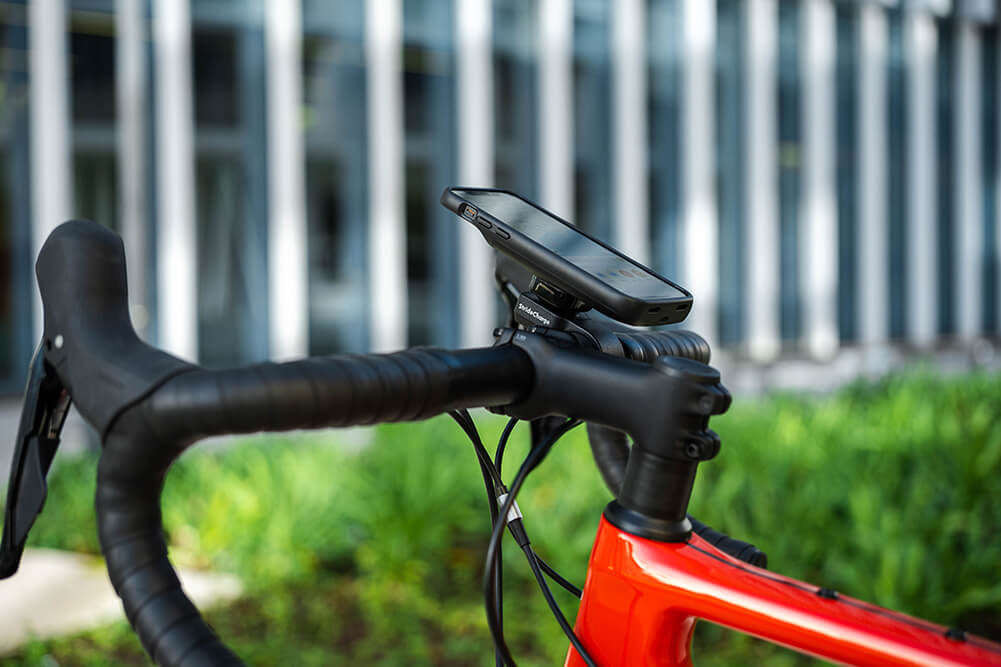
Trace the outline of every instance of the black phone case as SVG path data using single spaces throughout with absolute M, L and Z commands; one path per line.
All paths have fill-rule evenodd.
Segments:
M 609 317 L 628 324 L 650 326 L 682 322 L 687 316 L 692 306 L 692 296 L 690 292 L 538 205 L 508 190 L 487 188 L 450 187 L 445 189 L 440 198 L 442 205 L 477 228 L 488 244 L 526 266 L 541 279 L 579 298 Z M 537 209 L 608 250 L 625 261 L 651 274 L 683 293 L 685 297 L 669 297 L 661 299 L 641 299 L 625 294 L 537 243 L 458 194 L 457 190 L 473 192 L 497 192 L 515 197 Z M 464 215 L 467 206 L 476 211 L 475 217 Z

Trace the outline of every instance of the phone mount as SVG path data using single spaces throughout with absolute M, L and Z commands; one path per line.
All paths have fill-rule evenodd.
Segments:
M 510 309 L 511 315 L 508 326 L 513 327 L 521 326 L 530 332 L 540 334 L 552 339 L 618 356 L 623 356 L 622 344 L 618 333 L 643 331 L 592 312 L 592 305 L 572 294 L 540 278 L 529 269 L 509 256 L 498 252 L 496 256 L 495 279 L 500 293 Z
M 576 339 L 579 344 L 600 348 L 594 335 L 575 320 L 580 313 L 590 310 L 590 306 L 568 293 L 539 279 L 533 275 L 528 290 L 520 293 L 514 302 L 512 314 L 515 322 L 540 333 L 546 333 L 538 329 L 563 332 Z

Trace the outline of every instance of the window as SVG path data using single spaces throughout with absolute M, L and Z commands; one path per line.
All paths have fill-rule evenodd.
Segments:
M 28 102 L 28 30 L 26 26 L 26 5 L 23 1 L 0 4 L 0 390 L 12 394 L 23 392 L 25 372 L 34 340 L 32 308 L 32 257 L 29 213 L 30 195 L 29 171 L 25 166 L 29 163 Z
M 363 38 L 363 8 L 360 4 L 344 3 L 320 7 L 311 1 L 304 3 L 303 92 L 305 104 L 306 194 L 309 264 L 309 325 L 310 355 L 343 352 L 362 352 L 368 349 L 368 309 L 379 306 L 367 300 L 367 216 L 366 93 Z
M 651 0 L 648 9 L 648 47 L 649 57 L 648 86 L 649 161 L 652 268 L 668 277 L 677 277 L 680 272 L 680 165 L 681 148 L 679 132 L 681 98 L 680 21 L 678 0 Z
M 859 159 L 858 152 L 858 128 L 859 26 L 858 7 L 839 3 L 836 7 L 836 149 L 838 232 L 838 308 L 839 338 L 845 342 L 857 339 L 858 293 L 857 230 L 858 210 L 857 179 Z
M 799 272 L 799 214 L 801 187 L 802 149 L 801 117 L 802 75 L 800 65 L 801 41 L 801 8 L 799 0 L 780 0 L 778 34 L 778 126 L 780 270 L 780 329 L 783 340 L 796 341 L 801 336 Z
M 537 199 L 538 168 L 537 95 L 537 8 L 534 2 L 527 0 L 495 0 L 493 14 L 495 141 L 495 183 L 497 187 L 509 189 L 531 200 Z
M 268 357 L 268 291 L 267 270 L 282 270 L 267 265 L 267 139 L 264 112 L 265 105 L 264 34 L 263 25 L 248 18 L 246 2 L 219 2 L 193 5 L 192 61 L 196 151 L 196 207 L 198 262 L 198 317 L 199 361 L 208 366 L 232 366 L 262 360 Z
M 942 20 L 938 22 L 938 40 L 936 82 L 936 134 L 938 210 L 937 214 L 938 328 L 939 334 L 950 334 L 956 332 L 956 311 L 955 248 L 958 230 L 954 216 L 956 208 L 955 189 L 955 111 L 956 43 L 954 26 L 951 21 Z
M 611 183 L 612 154 L 611 146 L 610 13 L 609 0 L 574 0 L 574 121 L 575 145 L 575 212 L 555 212 L 570 215 L 570 220 L 586 231 L 605 241 L 611 241 L 612 202 Z
M 407 257 L 409 344 L 414 345 L 433 344 L 445 346 L 458 346 L 458 222 L 438 201 L 442 188 L 456 179 L 455 138 L 455 104 L 456 96 L 454 38 L 454 9 L 451 0 L 404 0 L 404 97 L 406 137 L 406 179 Z
M 745 268 L 744 173 L 744 57 L 745 53 L 742 0 L 718 0 L 717 5 L 716 75 L 716 154 L 717 190 L 719 218 L 719 277 L 720 281 L 719 326 L 720 343 L 735 345 L 741 341 L 744 304 L 743 276 Z
M 984 235 L 983 239 L 984 259 L 981 283 L 984 287 L 983 294 L 983 329 L 986 334 L 999 332 L 997 307 L 998 293 L 998 263 L 996 230 L 998 203 L 998 176 L 999 172 L 998 155 L 999 147 L 998 138 L 998 95 L 996 86 L 991 82 L 998 82 L 998 67 L 999 29 L 996 24 L 983 28 L 982 57 L 982 104 L 981 117 L 983 125 L 983 166 L 984 198 L 983 221 Z

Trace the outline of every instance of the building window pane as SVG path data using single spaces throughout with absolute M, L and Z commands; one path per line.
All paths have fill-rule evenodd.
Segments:
M 210 366 L 232 366 L 268 358 L 268 342 L 267 221 L 266 127 L 264 113 L 265 70 L 259 66 L 264 57 L 264 27 L 245 18 L 246 5 L 240 4 L 239 11 L 217 4 L 199 6 L 193 33 L 193 73 L 196 141 L 196 209 L 198 256 L 198 319 L 200 363 Z M 212 25 L 199 24 L 205 14 L 211 14 Z
M 406 125 L 406 201 L 407 223 L 408 337 L 410 345 L 433 344 L 452 347 L 458 344 L 458 227 L 461 223 L 438 202 L 442 187 L 456 180 L 455 141 L 455 99 L 454 7 L 450 0 L 404 0 L 404 98 Z
M 574 0 L 574 97 L 575 163 L 575 211 L 571 217 L 582 229 L 606 241 L 611 239 L 611 152 L 610 121 L 611 92 L 610 69 L 610 8 L 608 0 Z
M 678 0 L 651 0 L 648 9 L 648 30 L 647 39 L 649 55 L 648 87 L 649 162 L 652 268 L 669 277 L 677 275 L 679 271 L 679 221 L 681 209 L 680 192 L 680 90 L 681 86 L 680 57 L 680 21 Z
M 858 56 L 859 52 L 858 9 L 855 5 L 839 4 L 836 8 L 836 106 L 836 149 L 838 230 L 838 319 L 840 340 L 847 342 L 857 339 L 858 289 L 857 205 L 858 149 L 857 145 L 858 119 Z
M 32 309 L 33 290 L 32 271 L 34 261 L 31 250 L 30 215 L 29 146 L 28 117 L 28 35 L 25 3 L 13 2 L 0 6 L 0 391 L 18 395 L 23 389 L 24 377 L 34 340 Z
M 903 338 L 906 334 L 905 309 L 906 305 L 905 278 L 906 261 L 905 230 L 907 210 L 906 191 L 906 129 L 907 125 L 906 94 L 906 67 L 904 43 L 903 11 L 899 9 L 888 10 L 888 96 L 886 129 L 888 142 L 887 182 L 888 186 L 889 268 L 890 337 Z
M 194 103 L 196 124 L 202 126 L 234 127 L 238 124 L 239 104 L 237 90 L 239 79 L 237 56 L 237 37 L 234 28 L 195 26 L 192 37 L 193 80 L 195 91 Z
M 16 359 L 16 349 L 15 340 L 18 321 L 15 310 L 14 276 L 12 274 L 15 268 L 13 260 L 18 253 L 15 245 L 14 224 L 11 214 L 11 209 L 8 162 L 10 158 L 6 150 L 0 150 L 0 383 L 7 384 L 7 380 L 17 372 L 16 367 L 18 363 L 23 363 L 27 360 Z
M 950 20 L 938 21 L 937 77 L 936 82 L 936 110 L 938 215 L 937 228 L 938 290 L 938 329 L 940 334 L 954 333 L 956 329 L 955 300 L 955 246 L 957 229 L 954 213 L 956 208 L 955 191 L 955 169 L 954 122 L 956 85 L 955 50 L 957 45 L 954 34 L 954 25 Z
M 720 295 L 719 328 L 720 343 L 737 344 L 741 340 L 744 299 L 743 285 L 744 259 L 744 170 L 743 131 L 744 112 L 743 69 L 744 57 L 742 0 L 719 0 L 717 5 L 716 76 L 716 124 L 717 138 L 716 153 L 717 191 L 720 229 L 719 246 Z
M 778 86 L 778 124 L 780 263 L 780 329 L 783 340 L 797 341 L 801 335 L 799 272 L 799 217 L 802 159 L 801 105 L 802 87 L 800 59 L 801 49 L 801 9 L 799 0 L 779 0 Z
M 495 0 L 493 15 L 494 38 L 493 44 L 495 131 L 495 183 L 497 187 L 510 189 L 531 200 L 536 199 L 538 178 L 537 85 L 537 8 L 534 2 L 527 0 Z
M 304 11 L 306 33 L 303 44 L 303 92 L 305 104 L 306 160 L 306 206 L 308 225 L 309 278 L 309 325 L 310 355 L 367 351 L 369 309 L 379 305 L 367 303 L 367 219 L 366 92 L 360 8 L 338 3 L 334 12 L 312 13 L 307 2 Z
M 72 83 L 71 103 L 73 120 L 77 122 L 114 124 L 116 115 L 115 72 L 115 39 L 113 14 L 91 12 L 72 12 L 70 16 L 71 31 L 69 37 L 69 71 Z
M 118 214 L 119 198 L 117 157 L 112 147 L 101 151 L 76 151 L 73 170 L 74 178 L 74 216 L 92 220 L 118 231 Z
M 983 167 L 984 198 L 983 205 L 983 237 L 984 259 L 981 283 L 983 287 L 983 330 L 989 334 L 998 332 L 997 293 L 998 262 L 996 233 L 998 197 L 998 178 L 999 172 L 998 155 L 999 149 L 998 138 L 998 92 L 995 84 L 998 80 L 999 29 L 996 24 L 983 28 L 982 55 L 982 102 L 981 119 L 983 126 Z

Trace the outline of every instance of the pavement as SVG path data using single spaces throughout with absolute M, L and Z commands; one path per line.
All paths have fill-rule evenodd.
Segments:
M 6 489 L 13 456 L 21 408 L 21 397 L 13 398 L 0 398 L 0 489 Z M 61 442 L 57 454 L 57 461 L 69 453 L 79 453 L 90 448 L 99 449 L 99 440 L 97 434 L 80 416 L 74 407 L 71 407 L 62 432 Z
M 25 552 L 19 571 L 12 577 L 0 582 L 0 656 L 8 654 L 31 639 L 42 639 L 72 634 L 99 627 L 124 618 L 121 602 L 114 592 L 101 560 L 95 557 L 46 549 L 30 549 Z M 180 570 L 179 574 L 184 590 L 197 606 L 202 609 L 238 597 L 242 590 L 240 581 L 232 575 Z
M 78 633 L 124 619 L 121 603 L 111 585 L 101 559 L 74 553 L 45 549 L 27 549 L 16 574 L 0 583 L 0 656 L 10 653 L 31 639 L 42 639 Z M 238 597 L 242 589 L 240 581 L 232 575 L 184 570 L 178 572 L 186 592 L 200 609 Z M 21 409 L 20 399 L 2 399 L 0 403 L 0 488 L 3 492 L 0 507 L 5 504 L 5 496 Z M 100 447 L 96 432 L 72 408 L 64 427 L 57 460 L 72 454 Z

